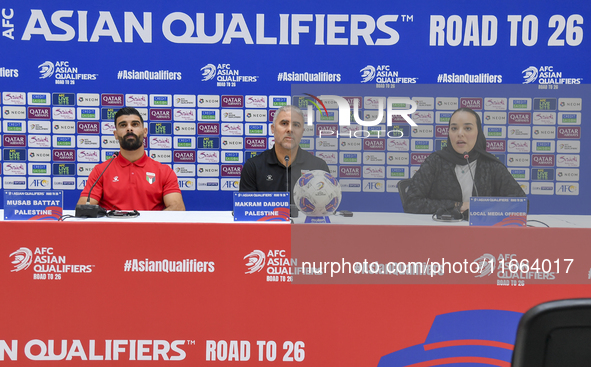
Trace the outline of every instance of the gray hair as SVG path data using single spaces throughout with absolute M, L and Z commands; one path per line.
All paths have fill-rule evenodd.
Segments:
M 304 119 L 304 115 L 301 109 L 298 107 L 294 105 L 288 105 L 280 107 L 278 110 L 276 110 L 273 121 L 273 124 L 275 124 L 278 118 L 278 117 L 281 112 L 293 112 L 299 114 L 302 118 L 303 121 Z

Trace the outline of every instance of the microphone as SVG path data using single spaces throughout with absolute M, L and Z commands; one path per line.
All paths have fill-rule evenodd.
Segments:
M 115 152 L 107 165 L 93 184 L 90 189 L 88 195 L 87 199 L 86 204 L 81 205 L 77 205 L 75 209 L 75 217 L 97 218 L 99 215 L 102 216 L 106 215 L 106 211 L 98 205 L 94 205 L 90 204 L 91 193 L 93 189 L 100 179 L 104 173 L 119 154 L 119 152 Z
M 469 159 L 469 155 L 468 152 L 464 152 L 464 158 L 467 162 L 468 168 L 470 172 L 473 183 L 473 188 L 476 193 L 477 198 L 479 196 L 475 183 L 473 174 L 471 170 Z
M 290 157 L 287 154 L 284 158 L 284 159 L 286 163 L 286 191 L 290 194 L 290 217 L 298 217 L 298 211 L 297 207 L 293 204 L 291 204 L 292 201 L 294 201 L 290 188 L 289 171 L 289 165 L 288 165 Z

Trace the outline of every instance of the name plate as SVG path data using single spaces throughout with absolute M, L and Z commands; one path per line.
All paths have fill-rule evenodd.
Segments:
M 290 221 L 290 198 L 289 193 L 285 192 L 235 192 L 233 197 L 234 201 L 233 207 L 234 221 Z
M 59 220 L 63 212 L 63 193 L 61 190 L 17 191 L 12 191 L 4 190 L 4 220 Z
M 517 197 L 470 197 L 470 215 L 469 226 L 526 226 L 527 218 L 527 198 Z

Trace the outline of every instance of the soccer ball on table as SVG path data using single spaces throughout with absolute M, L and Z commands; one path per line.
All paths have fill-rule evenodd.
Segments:
M 293 192 L 294 197 L 294 201 L 299 210 L 310 216 L 322 216 L 334 213 L 337 209 L 340 203 L 342 195 L 340 185 L 336 179 L 328 173 L 322 170 L 314 170 L 306 173 L 301 176 L 295 185 Z

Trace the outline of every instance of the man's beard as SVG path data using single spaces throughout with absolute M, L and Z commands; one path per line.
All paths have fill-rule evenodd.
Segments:
M 134 151 L 140 148 L 143 144 L 143 137 L 141 138 L 133 133 L 129 133 L 122 137 L 118 137 L 119 142 L 122 149 L 130 151 Z M 127 138 L 131 136 L 135 137 L 134 138 L 133 140 Z

